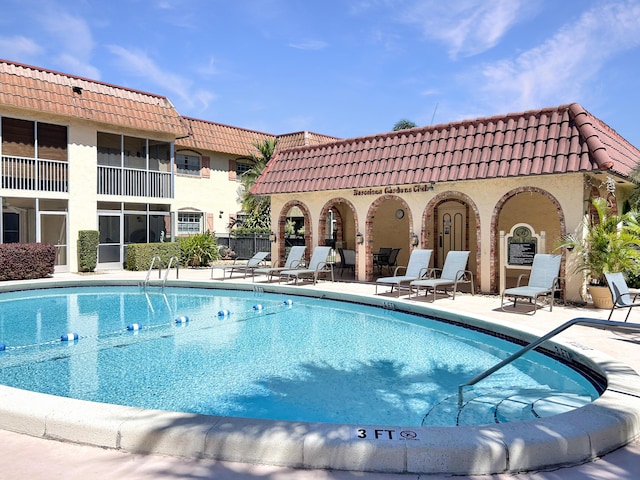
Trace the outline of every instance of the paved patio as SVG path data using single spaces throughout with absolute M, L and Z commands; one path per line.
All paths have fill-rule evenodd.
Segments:
M 408 479 L 426 478 L 413 474 L 400 475 L 288 469 L 268 466 L 258 466 L 208 460 L 195 460 L 153 455 L 136 455 L 87 446 L 70 444 L 0 431 L 2 476 L 6 478 L 55 479 L 85 479 L 91 477 L 109 480 L 125 478 L 134 480 L 153 479 L 203 478 L 226 479 L 269 479 L 274 480 L 303 479 Z M 433 306 L 447 310 L 456 310 L 490 318 L 497 322 L 546 333 L 566 321 L 578 317 L 607 319 L 608 311 L 593 309 L 588 306 L 556 305 L 551 313 L 546 307 L 533 316 L 500 311 L 500 300 L 497 296 L 457 294 L 454 302 L 449 298 L 439 298 Z M 551 471 L 513 475 L 499 475 L 455 478 L 472 478 L 489 480 L 516 479 L 550 480 L 555 479 L 635 479 L 640 468 L 640 440 L 636 439 L 633 443 L 592 462 L 583 465 Z M 640 335 L 623 335 L 576 325 L 558 336 L 570 342 L 598 350 L 627 364 L 640 372 Z M 322 282 L 317 285 L 303 284 L 300 289 L 322 289 L 374 295 L 375 285 L 344 282 Z M 74 274 L 56 274 L 55 279 L 112 278 L 144 280 L 147 272 L 133 272 L 115 271 L 86 276 Z M 211 269 L 181 269 L 179 275 L 181 280 L 209 280 Z M 640 310 L 631 313 L 629 322 L 640 322 Z M 624 311 L 614 313 L 614 320 L 624 320 Z M 430 479 L 451 478 L 443 476 L 425 476 Z M 252 282 L 247 278 L 232 281 Z M 418 302 L 428 301 L 422 296 Z M 170 278 L 175 278 L 175 273 L 171 271 Z

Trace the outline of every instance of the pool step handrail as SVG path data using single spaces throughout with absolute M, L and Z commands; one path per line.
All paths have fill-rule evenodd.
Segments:
M 168 277 L 169 272 L 171 269 L 174 262 L 175 260 L 176 279 L 180 278 L 179 277 L 179 261 L 178 257 L 174 255 L 169 260 L 167 268 L 165 272 L 164 278 L 162 284 L 163 289 L 165 285 Z
M 537 347 L 541 344 L 565 330 L 574 325 L 579 325 L 588 326 L 600 329 L 614 331 L 627 331 L 640 332 L 640 324 L 631 324 L 624 322 L 613 321 L 581 317 L 579 317 L 568 321 L 543 336 L 532 342 L 497 364 L 465 383 L 458 386 L 458 408 L 461 409 L 463 405 L 463 391 L 465 387 L 472 386 L 514 361 L 529 351 Z
M 162 266 L 162 260 L 159 255 L 154 255 L 151 261 L 149 269 L 148 269 L 144 284 L 145 288 L 148 285 L 150 277 L 151 271 L 153 270 L 155 263 L 155 262 L 157 258 L 159 265 L 158 272 L 158 276 L 159 280 L 161 278 Z

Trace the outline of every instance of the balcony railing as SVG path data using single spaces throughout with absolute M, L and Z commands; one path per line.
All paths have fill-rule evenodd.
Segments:
M 98 186 L 98 194 L 114 195 L 135 196 L 158 198 L 173 198 L 171 177 L 171 173 L 151 171 L 136 169 L 106 166 L 98 166 L 97 176 Z
M 0 187 L 4 189 L 29 190 L 33 191 L 54 192 L 68 192 L 68 163 L 63 161 L 7 156 L 2 156 L 0 167 Z

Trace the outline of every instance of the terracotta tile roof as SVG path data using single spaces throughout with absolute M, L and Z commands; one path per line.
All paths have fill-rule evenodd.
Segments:
M 453 181 L 607 170 L 626 176 L 640 160 L 640 151 L 625 140 L 607 125 L 575 103 L 557 107 L 399 131 L 280 151 L 271 161 L 252 189 L 252 193 L 262 195 L 282 193 L 376 187 L 381 186 Z
M 184 117 L 185 122 L 190 130 L 190 136 L 175 141 L 177 147 L 228 153 L 241 156 L 248 156 L 252 153 L 257 153 L 252 143 L 276 138 L 278 139 L 277 150 L 306 145 L 317 145 L 323 142 L 334 141 L 338 138 L 307 132 L 298 132 L 275 136 L 270 134 L 192 118 Z
M 168 99 L 164 97 L 111 85 L 83 78 L 4 60 L 0 60 L 0 104 L 21 109 L 34 110 L 67 117 L 80 118 L 106 124 L 146 131 L 168 133 L 178 136 L 186 135 L 186 129 L 182 123 L 180 115 Z

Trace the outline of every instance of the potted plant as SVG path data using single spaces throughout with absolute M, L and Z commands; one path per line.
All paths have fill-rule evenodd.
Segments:
M 612 299 L 606 283 L 605 273 L 621 272 L 628 276 L 634 276 L 640 274 L 640 231 L 637 212 L 630 212 L 623 214 L 614 214 L 604 198 L 597 198 L 591 200 L 596 214 L 584 223 L 582 238 L 572 234 L 566 235 L 561 241 L 557 248 L 563 247 L 577 255 L 575 273 L 584 272 L 587 276 L 588 288 L 594 304 L 598 308 L 612 308 Z

